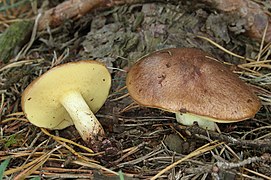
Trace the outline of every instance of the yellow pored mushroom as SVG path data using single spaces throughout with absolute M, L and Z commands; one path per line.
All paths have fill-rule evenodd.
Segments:
M 23 93 L 21 102 L 23 110 L 28 120 L 33 124 L 39 127 L 42 127 L 50 129 L 62 129 L 74 124 L 79 133 L 84 141 L 88 142 L 96 139 L 100 136 L 104 136 L 104 130 L 94 114 L 99 110 L 106 100 L 111 86 L 111 76 L 106 67 L 97 61 L 86 60 L 84 61 L 73 62 L 61 65 L 51 69 L 35 80 L 27 87 Z

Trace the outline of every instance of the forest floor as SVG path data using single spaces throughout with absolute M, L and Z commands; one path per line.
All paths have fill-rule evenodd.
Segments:
M 4 179 L 22 179 L 26 178 L 43 179 L 146 179 L 150 178 L 173 179 L 271 179 L 271 122 L 270 115 L 271 99 L 270 42 L 248 36 L 242 17 L 228 15 L 205 4 L 192 1 L 182 1 L 178 3 L 162 2 L 125 4 L 104 9 L 93 10 L 75 21 L 69 20 L 57 27 L 38 31 L 29 47 L 20 58 L 11 58 L 8 63 L 0 62 L 0 129 L 0 161 L 8 163 L 4 173 Z M 125 81 L 126 73 L 136 60 L 153 51 L 171 47 L 194 47 L 199 48 L 211 54 L 230 68 L 253 88 L 262 101 L 262 107 L 254 118 L 237 123 L 217 124 L 221 132 L 215 132 L 204 130 L 196 126 L 188 127 L 177 124 L 174 114 L 160 110 L 136 106 L 128 106 L 134 102 L 127 94 L 125 87 Z M 45 130 L 31 124 L 24 115 L 21 108 L 21 94 L 30 82 L 48 70 L 60 64 L 87 59 L 91 59 L 104 62 L 110 71 L 112 78 L 112 86 L 109 97 L 104 105 L 96 114 L 105 130 L 108 140 L 100 152 L 93 153 L 81 139 L 75 128 L 71 126 L 63 130 Z M 36 14 L 35 7 L 39 7 L 40 3 L 30 5 L 30 0 L 25 3 L 2 10 L 0 29 L 3 33 L 15 19 L 35 18 Z M 270 10 L 271 4 L 266 1 L 252 1 L 264 9 Z M 46 8 L 54 7 L 59 3 L 48 1 Z M 0 169 L 4 170 L 3 162 Z M 21 51 L 17 48 L 16 53 Z M 261 37 L 265 34 L 263 30 Z

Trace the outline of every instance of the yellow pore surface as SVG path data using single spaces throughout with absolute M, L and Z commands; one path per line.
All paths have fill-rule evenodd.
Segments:
M 94 113 L 98 111 L 107 99 L 111 84 L 111 77 L 106 67 L 102 64 L 95 61 L 87 60 L 89 61 L 82 61 L 69 63 L 58 66 L 48 71 L 30 84 L 23 93 L 22 100 L 22 107 L 26 116 L 31 123 L 37 126 L 52 129 L 62 129 L 73 124 L 72 120 L 67 112 L 60 102 L 60 98 L 64 96 L 66 92 L 75 91 L 80 92 L 87 104 Z

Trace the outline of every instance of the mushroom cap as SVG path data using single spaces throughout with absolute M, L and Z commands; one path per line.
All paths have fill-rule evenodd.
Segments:
M 179 113 L 188 113 L 205 117 L 210 120 L 218 122 L 234 122 L 244 120 L 254 116 L 261 106 L 259 99 L 248 86 L 224 65 L 213 58 L 207 53 L 195 48 L 172 48 L 154 52 L 143 57 L 132 66 L 127 75 L 126 84 L 130 95 L 138 104 L 149 107 L 162 109 L 170 112 Z
M 51 69 L 36 79 L 27 87 L 23 93 L 21 101 L 22 108 L 28 120 L 33 124 L 39 127 L 42 127 L 50 129 L 62 129 L 74 124 L 68 113 L 60 102 L 60 98 L 67 92 L 72 91 L 80 92 L 82 96 L 92 111 L 94 113 L 98 111 L 107 99 L 111 85 L 111 76 L 106 67 L 102 64 L 96 61 L 88 60 L 83 61 L 73 62 L 57 66 Z

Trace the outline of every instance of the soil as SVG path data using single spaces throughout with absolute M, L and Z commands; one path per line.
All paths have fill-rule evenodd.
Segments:
M 24 58 L 19 61 L 28 60 L 27 63 L 17 64 L 11 60 L 11 68 L 5 68 L 6 64 L 1 64 L 0 90 L 1 94 L 0 121 L 1 119 L 0 160 L 5 160 L 8 156 L 12 157 L 7 170 L 22 166 L 39 157 L 37 152 L 48 153 L 60 143 L 53 138 L 49 138 L 37 127 L 28 122 L 22 114 L 14 114 L 22 111 L 20 103 L 20 96 L 29 83 L 52 67 L 68 62 L 89 59 L 93 59 L 105 63 L 112 75 L 112 86 L 109 98 L 97 114 L 98 118 L 106 131 L 107 139 L 102 142 L 101 153 L 92 157 L 83 149 L 74 145 L 67 143 L 73 150 L 81 155 L 94 160 L 98 164 L 115 172 L 119 172 L 119 178 L 132 179 L 144 179 L 152 177 L 174 162 L 187 156 L 194 152 L 199 148 L 215 141 L 224 143 L 206 152 L 189 158 L 173 167 L 161 175 L 160 179 L 268 179 L 271 175 L 271 169 L 270 108 L 270 67 L 268 63 L 261 67 L 248 67 L 252 71 L 247 71 L 239 65 L 247 63 L 247 59 L 237 58 L 198 36 L 207 37 L 231 52 L 247 58 L 256 60 L 262 42 L 248 37 L 241 18 L 228 16 L 200 3 L 194 6 L 185 1 L 178 4 L 162 3 L 152 3 L 117 6 L 106 10 L 98 10 L 88 14 L 76 21 L 67 21 L 59 27 L 39 32 L 34 42 Z M 137 106 L 129 107 L 134 101 L 128 96 L 118 98 L 128 93 L 125 87 L 126 73 L 136 60 L 153 51 L 171 47 L 192 47 L 199 48 L 211 54 L 230 68 L 255 89 L 255 93 L 261 97 L 263 106 L 254 118 L 237 123 L 223 124 L 218 124 L 221 133 L 198 130 L 197 127 L 191 129 L 176 123 L 174 114 L 160 110 Z M 81 158 L 61 144 L 62 148 L 54 152 L 41 167 L 32 172 L 32 176 L 38 176 L 43 179 L 64 178 L 84 179 L 90 177 L 96 179 L 113 179 L 113 174 L 109 171 L 93 165 L 88 166 L 76 163 Z M 49 132 L 54 135 L 60 136 L 86 146 L 73 126 L 62 130 Z M 4 177 L 12 179 L 24 171 L 17 171 Z M 262 61 L 269 58 L 270 50 L 261 55 Z M 62 168 L 60 173 L 48 168 Z M 232 25 L 233 21 L 237 24 L 233 29 Z M 90 170 L 85 172 L 79 170 Z

